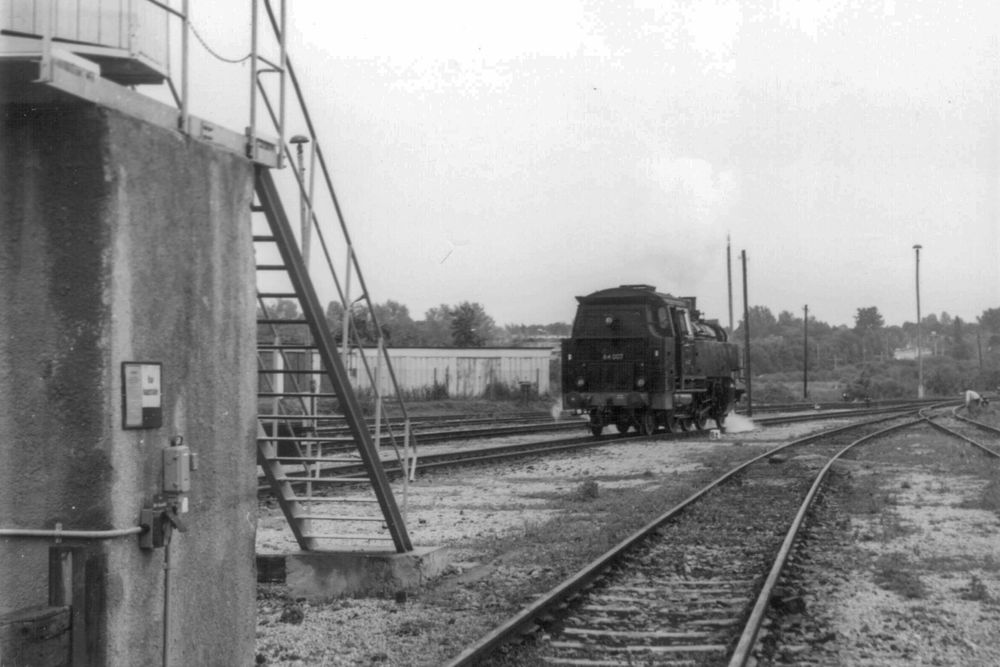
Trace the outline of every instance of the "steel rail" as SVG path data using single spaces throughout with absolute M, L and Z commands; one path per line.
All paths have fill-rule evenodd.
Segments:
M 981 450 L 989 455 L 1000 458 L 1000 453 L 966 435 L 937 422 L 930 416 L 925 416 L 926 421 L 934 428 L 946 434 L 961 440 Z M 956 419 L 995 434 L 1000 435 L 1000 430 L 988 425 L 961 416 L 957 414 L 958 407 L 952 411 L 952 416 Z
M 958 414 L 958 411 L 961 406 L 956 406 L 951 415 L 958 420 L 975 426 L 976 427 L 996 435 L 1000 436 L 1000 429 L 965 416 Z
M 724 474 L 630 535 L 609 550 L 586 565 L 574 575 L 539 598 L 469 647 L 447 664 L 447 667 L 461 667 L 473 664 L 521 630 L 531 625 L 539 624 L 536 620 L 548 610 L 587 586 L 612 564 L 665 523 L 678 515 L 708 493 L 750 466 L 786 449 L 853 429 L 882 422 L 899 417 L 894 414 L 866 421 L 832 428 L 794 440 L 771 449 L 743 463 Z
M 806 515 L 832 466 L 845 454 L 855 447 L 869 440 L 924 422 L 945 433 L 979 448 L 992 456 L 1000 458 L 1000 454 L 965 436 L 934 421 L 934 417 L 928 414 L 929 410 L 947 407 L 946 403 L 921 408 L 918 418 L 902 424 L 898 424 L 867 435 L 849 444 L 831 458 L 820 472 L 805 499 L 788 532 L 748 619 L 729 663 L 729 667 L 743 667 L 749 662 L 772 595 L 793 547 Z
M 694 439 L 705 436 L 707 431 L 660 431 L 652 435 L 630 434 L 610 434 L 597 439 L 591 435 L 483 448 L 469 449 L 424 455 L 415 467 L 416 471 L 466 464 L 542 455 L 559 451 L 611 444 L 625 440 L 655 439 L 662 440 L 675 440 Z M 502 437 L 539 430 L 534 428 L 517 431 L 513 429 L 502 431 L 486 429 L 448 433 L 439 439 L 433 432 L 420 435 L 425 443 L 460 439 L 465 438 Z M 322 468 L 322 476 L 348 476 L 357 474 L 363 469 L 358 465 L 333 465 Z M 759 424 L 774 425 L 808 421 L 800 416 L 765 417 L 755 420 Z M 823 420 L 831 417 L 869 415 L 870 411 L 861 411 L 848 414 L 840 413 L 833 415 L 810 415 L 808 420 Z M 390 458 L 382 461 L 387 474 L 398 474 L 402 468 Z M 310 481 L 303 473 L 289 473 L 288 484 L 303 484 Z M 279 436 L 269 439 L 277 441 L 299 441 L 298 437 L 283 438 Z M 887 418 L 906 411 L 896 409 Z M 269 487 L 265 484 L 259 490 L 264 493 Z M 565 428 L 576 427 L 571 423 L 566 423 Z M 285 457 L 289 461 L 295 463 L 293 458 Z M 854 428 L 853 424 L 843 428 Z M 551 430 L 562 430 L 553 426 Z
M 425 444 L 455 440 L 508 436 L 537 431 L 555 431 L 587 427 L 585 422 L 574 420 L 547 423 L 538 423 L 519 426 L 502 426 L 461 430 L 419 431 L 421 440 Z M 907 406 L 903 408 L 897 407 L 883 408 L 876 410 L 862 410 L 813 413 L 806 415 L 790 415 L 755 418 L 754 422 L 761 425 L 775 425 L 838 418 L 847 418 L 877 414 L 904 412 L 914 408 Z M 660 430 L 646 437 L 674 436 L 683 437 L 687 434 L 705 433 L 712 429 L 668 431 Z M 316 435 L 315 439 L 336 443 L 342 440 L 348 442 L 347 434 L 333 433 L 323 433 L 322 429 Z M 603 436 L 594 439 L 599 442 L 603 438 L 609 436 Z M 543 416 L 538 421 L 551 419 Z M 526 421 L 522 419 L 514 419 L 510 421 Z M 609 434 L 613 439 L 618 434 Z M 485 418 L 483 422 L 491 421 Z
M 791 524 L 780 549 L 775 557 L 770 571 L 758 595 L 757 600 L 745 624 L 744 629 L 730 658 L 729 667 L 744 667 L 752 656 L 750 654 L 754 647 L 774 590 L 783 571 L 807 514 L 831 468 L 845 454 L 856 446 L 889 433 L 921 423 L 927 418 L 922 415 L 905 423 L 892 425 L 888 427 L 866 435 L 852 442 L 836 453 L 819 472 Z

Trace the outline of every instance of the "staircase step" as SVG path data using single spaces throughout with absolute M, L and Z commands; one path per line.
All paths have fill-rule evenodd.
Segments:
M 276 476 L 275 478 L 278 482 L 324 484 L 329 484 L 333 485 L 340 484 L 355 484 L 361 482 L 369 481 L 367 477 L 300 477 Z
M 271 460 L 281 462 L 310 463 L 341 463 L 356 464 L 361 461 L 360 457 L 347 458 L 343 457 L 308 457 L 286 456 L 278 456 L 274 457 L 268 457 L 267 460 Z
M 333 503 L 356 504 L 369 504 L 378 503 L 377 499 L 342 498 L 323 497 L 292 496 L 289 498 L 301 504 L 310 503 Z
M 370 522 L 384 522 L 384 517 L 379 516 L 375 517 L 369 516 L 339 515 L 320 515 L 306 514 L 297 516 L 297 519 L 319 521 L 325 520 L 334 521 L 347 521 Z
M 314 539 L 319 540 L 323 539 L 350 540 L 379 541 L 392 541 L 392 537 L 377 535 L 351 534 L 303 534 L 308 539 Z
M 310 322 L 306 319 L 269 318 L 259 318 L 255 321 L 259 325 L 263 324 L 284 325 L 308 325 Z

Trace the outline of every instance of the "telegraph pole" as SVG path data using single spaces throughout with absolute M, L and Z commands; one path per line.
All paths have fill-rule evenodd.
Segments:
M 803 398 L 808 400 L 808 363 L 809 359 L 808 354 L 808 305 L 804 305 L 804 353 L 803 376 Z
M 917 346 L 918 368 L 918 399 L 924 398 L 923 368 L 922 349 L 922 329 L 921 318 L 920 295 L 920 251 L 922 247 L 919 243 L 913 246 L 915 251 L 916 263 L 916 295 L 917 317 Z
M 727 271 L 728 301 L 729 330 L 730 336 L 734 333 L 733 310 L 732 278 L 730 236 L 727 233 L 726 259 Z
M 752 417 L 752 390 L 750 348 L 750 331 L 748 299 L 747 278 L 747 265 L 746 250 L 741 251 L 743 283 L 744 318 L 745 340 L 745 376 L 747 391 L 747 413 L 748 417 Z

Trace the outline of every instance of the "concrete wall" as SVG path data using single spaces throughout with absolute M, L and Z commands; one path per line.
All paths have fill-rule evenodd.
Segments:
M 160 451 L 176 433 L 200 456 L 200 468 L 193 476 L 187 534 L 174 534 L 171 550 L 171 665 L 252 665 L 254 653 L 255 407 L 254 275 L 249 213 L 253 171 L 246 160 L 93 105 L 69 103 L 48 109 L 5 105 L 0 146 L 0 491 L 0 528 L 51 528 L 59 521 L 64 529 L 97 530 L 136 526 L 142 505 L 161 489 Z M 164 599 L 163 549 L 141 551 L 135 536 L 101 541 L 63 541 L 85 548 L 90 665 L 133 665 L 161 664 Z M 46 603 L 48 539 L 0 538 L 0 610 Z M 144 430 L 122 429 L 121 362 L 154 361 L 163 363 L 163 427 Z

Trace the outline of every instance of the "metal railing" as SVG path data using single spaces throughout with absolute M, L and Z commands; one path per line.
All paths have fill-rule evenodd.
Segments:
M 333 182 L 329 165 L 323 150 L 299 80 L 288 54 L 285 40 L 286 16 L 284 0 L 276 13 L 270 0 L 253 0 L 252 74 L 255 84 L 251 100 L 251 125 L 248 131 L 251 147 L 259 129 L 258 103 L 262 103 L 272 128 L 279 136 L 283 164 L 295 165 L 292 146 L 299 160 L 297 168 L 288 169 L 295 179 L 292 189 L 298 191 L 302 212 L 300 243 L 308 268 L 313 251 L 317 250 L 326 271 L 323 276 L 332 280 L 332 288 L 343 310 L 341 339 L 342 354 L 346 360 L 351 344 L 360 350 L 364 343 L 354 310 L 355 305 L 361 303 L 374 331 L 378 348 L 376 368 L 372 368 L 364 354 L 357 355 L 375 393 L 376 425 L 376 440 L 381 437 L 380 428 L 385 426 L 390 442 L 399 455 L 395 434 L 387 415 L 382 410 L 384 399 L 392 397 L 404 420 L 404 450 L 411 445 L 416 453 L 416 444 L 408 430 L 410 421 L 387 349 L 385 337 L 376 313 Z M 279 64 L 263 57 L 258 53 L 263 41 L 256 23 L 259 19 L 258 4 L 263 4 L 279 54 Z M 320 220 L 319 211 L 326 211 L 335 218 L 340 231 L 345 259 L 340 272 L 335 265 L 331 230 L 325 229 Z M 294 110 L 306 127 L 305 135 L 297 135 L 286 141 L 285 126 L 289 115 L 286 106 L 287 80 L 293 92 Z M 272 101 L 275 95 L 259 77 L 264 73 L 278 73 L 277 102 Z M 381 390 L 380 374 L 383 367 L 386 371 L 391 391 L 387 397 Z M 351 299 L 351 280 L 357 280 L 361 295 Z M 303 150 L 308 143 L 309 180 L 307 184 Z M 316 172 L 322 175 L 320 187 L 316 187 Z M 259 60 L 269 66 L 262 70 L 255 64 Z M 415 469 L 415 456 L 410 462 L 410 470 Z M 313 237 L 318 243 L 317 249 L 312 246 Z

